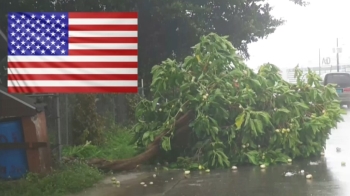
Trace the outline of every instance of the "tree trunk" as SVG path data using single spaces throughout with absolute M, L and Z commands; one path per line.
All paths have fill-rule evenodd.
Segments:
M 94 159 L 89 161 L 88 163 L 100 169 L 105 170 L 112 171 L 116 171 L 131 170 L 136 168 L 137 166 L 142 164 L 156 157 L 160 152 L 160 146 L 162 139 L 163 136 L 166 136 L 170 134 L 170 130 L 166 131 L 164 131 L 161 135 L 157 136 L 154 140 L 148 147 L 146 151 L 132 158 L 122 160 L 110 161 L 105 160 L 101 159 Z M 175 136 L 179 134 L 181 134 L 189 130 L 189 124 L 191 120 L 192 112 L 189 111 L 180 117 L 175 123 Z

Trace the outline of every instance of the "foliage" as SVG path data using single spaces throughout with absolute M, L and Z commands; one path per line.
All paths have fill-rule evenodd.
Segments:
M 97 146 L 90 143 L 92 142 L 87 142 L 83 145 L 73 146 L 67 146 L 63 148 L 63 156 L 68 157 L 72 157 L 76 158 L 85 159 L 99 158 L 109 160 L 113 160 L 120 159 L 129 158 L 137 154 L 137 150 L 134 145 L 132 141 L 133 139 L 133 135 L 131 131 L 127 128 L 114 126 L 109 130 L 103 131 L 103 137 L 105 138 L 105 142 L 101 145 Z
M 263 38 L 274 32 L 277 27 L 283 24 L 282 20 L 271 15 L 272 8 L 267 1 L 261 0 L 223 0 L 219 1 L 207 0 L 178 0 L 174 1 L 154 0 L 121 0 L 117 1 L 105 0 L 56 0 L 54 5 L 51 0 L 43 2 L 35 0 L 10 0 L 3 3 L 0 13 L 27 11 L 27 12 L 44 11 L 48 12 L 53 11 L 71 12 L 74 11 L 139 11 L 139 62 L 141 62 L 139 69 L 139 76 L 145 80 L 146 87 L 152 79 L 149 73 L 153 65 L 160 63 L 161 61 L 174 55 L 178 60 L 183 58 L 190 52 L 189 48 L 196 43 L 200 36 L 208 34 L 210 32 L 215 32 L 221 35 L 230 35 L 230 41 L 241 51 L 244 56 L 249 57 L 248 50 L 248 44 Z M 0 28 L 6 31 L 7 23 L 5 14 L 0 16 Z M 290 0 L 299 5 L 304 5 L 304 0 Z M 4 47 L 4 57 L 8 48 Z M 151 45 L 152 49 L 148 49 Z
M 226 37 L 221 37 L 216 34 L 212 33 L 201 38 L 199 43 L 193 47 L 193 54 L 185 58 L 183 64 L 169 59 L 152 68 L 153 79 L 151 89 L 155 98 L 151 101 L 143 99 L 137 107 L 136 116 L 139 121 L 134 128 L 138 145 L 145 146 L 153 141 L 155 137 L 164 132 L 170 130 L 171 134 L 163 137 L 162 148 L 172 154 L 172 142 L 176 132 L 174 125 L 175 117 L 189 111 L 196 112 L 190 124 L 192 130 L 189 134 L 192 150 L 182 152 L 183 157 L 200 157 L 196 162 L 207 167 L 226 167 L 232 164 L 250 163 L 255 164 L 271 164 L 281 162 L 286 162 L 288 158 L 305 157 L 319 154 L 323 149 L 330 132 L 342 118 L 344 111 L 340 108 L 337 93 L 332 85 L 322 86 L 321 79 L 316 73 L 309 71 L 305 76 L 297 66 L 295 72 L 297 80 L 297 84 L 291 84 L 283 80 L 277 67 L 271 64 L 262 65 L 256 74 L 243 63 L 242 59 L 236 54 L 236 50 Z M 157 107 L 158 100 L 168 98 L 168 102 L 164 103 Z
M 86 143 L 86 141 L 91 141 L 92 143 L 97 145 L 103 143 L 103 139 L 104 119 L 96 111 L 96 94 L 79 94 L 75 96 L 75 100 L 73 104 L 72 128 L 73 138 L 73 142 L 77 145 L 81 145 Z
M 128 103 L 127 106 L 128 104 L 128 119 L 132 122 L 134 122 L 136 120 L 135 117 L 135 113 L 137 105 L 141 98 L 139 94 L 127 94 L 126 97 L 126 99 Z
M 103 175 L 96 169 L 81 163 L 72 163 L 74 164 L 64 165 L 60 168 L 52 173 L 44 177 L 40 177 L 39 175 L 31 173 L 27 174 L 26 178 L 18 181 L 12 182 L 4 182 L 0 183 L 0 195 L 5 196 L 47 196 L 63 196 L 72 193 L 76 193 L 93 186 L 97 182 L 102 179 Z
M 182 168 L 192 170 L 205 169 L 204 167 L 194 161 L 192 158 L 188 157 L 178 157 L 176 162 L 174 165 L 174 163 L 170 165 L 170 168 Z

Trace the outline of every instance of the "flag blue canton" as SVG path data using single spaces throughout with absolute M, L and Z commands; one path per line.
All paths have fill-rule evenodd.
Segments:
M 30 13 L 8 13 L 8 55 L 29 55 L 33 56 L 36 55 L 40 56 L 51 55 L 68 55 L 68 13 L 61 13 L 57 12 L 49 13 Z

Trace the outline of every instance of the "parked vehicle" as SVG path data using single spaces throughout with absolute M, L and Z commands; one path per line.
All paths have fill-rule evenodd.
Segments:
M 350 108 L 350 73 L 338 72 L 336 73 L 327 73 L 324 77 L 324 84 L 326 85 L 330 83 L 333 84 L 337 85 L 336 88 L 337 92 L 339 96 L 340 102 L 341 100 L 341 105 L 347 105 L 348 108 Z

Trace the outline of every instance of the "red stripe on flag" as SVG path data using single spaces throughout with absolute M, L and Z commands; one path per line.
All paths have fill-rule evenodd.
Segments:
M 136 37 L 99 37 L 69 37 L 68 41 L 70 42 L 68 43 L 138 43 L 138 38 Z
M 136 12 L 71 12 L 68 14 L 69 18 L 126 18 L 124 19 L 131 18 L 138 18 L 138 13 Z
M 116 55 L 129 56 L 134 56 L 138 55 L 138 50 L 69 50 L 69 55 L 103 55 L 118 56 Z
M 69 74 L 65 75 L 61 74 L 49 74 L 45 75 L 41 74 L 9 74 L 8 76 L 8 80 L 138 80 L 138 75 L 116 74 L 109 74 L 105 75 L 99 74 Z
M 138 87 L 95 87 L 91 86 L 93 87 L 8 87 L 8 92 L 11 93 L 138 93 Z
M 138 68 L 138 63 L 136 62 L 9 62 L 8 64 L 8 68 Z
M 138 29 L 138 25 L 69 25 L 68 30 L 71 31 L 137 31 Z

